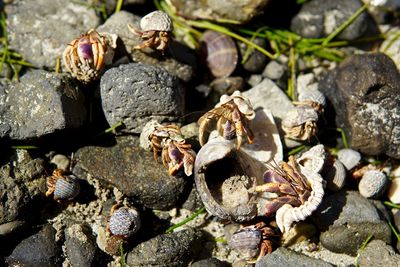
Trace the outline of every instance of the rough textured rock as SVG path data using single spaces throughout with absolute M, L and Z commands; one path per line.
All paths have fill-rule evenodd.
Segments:
M 152 152 L 146 151 L 139 147 L 139 142 L 138 138 L 130 137 L 121 137 L 117 139 L 117 144 L 111 147 L 99 147 L 87 146 L 79 149 L 75 154 L 77 161 L 75 168 L 79 168 L 86 171 L 97 179 L 110 183 L 116 187 L 127 196 L 132 197 L 140 203 L 149 208 L 156 209 L 168 209 L 174 207 L 180 199 L 187 184 L 187 178 L 169 176 L 167 171 L 164 167 L 161 162 L 155 162 Z
M 334 70 L 329 73 L 319 84 L 319 88 L 328 98 L 332 103 L 336 112 L 336 120 L 337 126 L 343 128 L 351 147 L 358 150 L 363 153 L 374 155 L 384 153 L 391 157 L 400 158 L 400 75 L 392 60 L 386 55 L 379 53 L 372 53 L 368 54 L 351 56 L 343 62 Z
M 243 23 L 247 22 L 257 15 L 262 13 L 263 9 L 267 4 L 270 0 L 256 0 L 234 1 L 208 0 L 209 1 L 183 0 L 172 0 L 171 3 L 177 10 L 181 14 L 185 17 L 215 20 L 234 20 Z
M 84 96 L 77 86 L 64 74 L 49 73 L 43 70 L 32 70 L 21 77 L 20 82 L 14 82 L 5 87 L 0 87 L 0 137 L 8 137 L 12 139 L 25 139 L 38 137 L 68 128 L 75 128 L 83 125 L 86 119 L 86 111 L 84 105 Z
M 18 218 L 22 218 L 35 211 L 28 209 L 29 204 L 33 199 L 39 195 L 43 195 L 46 190 L 45 170 L 44 169 L 42 159 L 33 159 L 33 161 L 26 150 L 18 150 L 9 163 L 4 165 L 0 169 L 0 200 L 0 224 L 13 221 Z
M 178 43 L 174 42 L 170 45 L 169 50 L 163 55 L 150 49 L 140 50 L 133 48 L 141 42 L 141 39 L 130 31 L 126 24 L 130 24 L 139 29 L 140 29 L 139 23 L 141 18 L 125 11 L 121 11 L 114 14 L 102 25 L 98 27 L 98 31 L 102 32 L 107 32 L 117 34 L 121 40 L 126 51 L 130 56 L 134 62 L 138 62 L 146 64 L 159 66 L 174 75 L 185 81 L 189 81 L 191 79 L 193 72 L 193 68 L 196 64 L 196 59 L 194 55 L 190 53 L 188 49 Z
M 291 29 L 302 36 L 309 38 L 318 38 L 327 36 L 334 31 L 353 15 L 362 5 L 361 0 L 334 0 L 330 1 L 318 0 L 313 0 L 303 4 L 301 10 L 293 19 L 291 23 Z M 367 29 L 371 19 L 368 17 L 367 12 L 364 12 L 338 36 L 340 39 L 353 40 L 363 35 Z
M 10 47 L 21 54 L 26 60 L 38 67 L 45 67 L 53 69 L 56 65 L 57 58 L 61 57 L 66 45 L 86 31 L 97 26 L 100 22 L 95 10 L 83 5 L 78 4 L 71 0 L 55 0 L 51 1 L 43 0 L 34 1 L 28 0 L 15 0 L 12 4 L 6 6 L 8 36 Z
M 384 242 L 380 240 L 372 240 L 363 250 L 359 252 L 358 265 L 361 266 L 379 267 L 380 266 L 400 266 L 400 254 L 396 254 L 396 253 L 392 247 L 388 245 Z
M 131 266 L 174 266 L 187 266 L 201 249 L 202 232 L 200 231 L 189 228 L 181 231 L 169 234 L 159 235 L 147 241 L 140 244 L 127 254 L 127 258 L 126 263 Z
M 327 262 L 317 259 L 312 258 L 307 256 L 288 249 L 283 247 L 279 247 L 279 248 L 270 254 L 268 254 L 262 258 L 256 263 L 255 267 L 272 266 L 276 266 L 299 267 L 306 267 L 313 266 L 317 267 L 324 266 L 328 267 L 333 265 Z
M 55 240 L 55 236 L 56 230 L 50 225 L 45 225 L 38 233 L 31 236 L 21 241 L 19 245 L 15 248 L 10 256 L 5 260 L 11 266 L 21 266 L 32 267 L 36 266 L 49 267 L 61 266 L 61 261 L 60 256 L 62 253 Z
M 95 238 L 91 232 L 91 230 L 89 226 L 77 224 L 73 224 L 65 230 L 65 249 L 67 257 L 72 266 L 102 266 L 99 262 L 101 260 L 99 247 L 97 247 Z
M 391 241 L 391 230 L 387 223 L 381 217 L 375 206 L 365 198 L 361 196 L 358 192 L 353 191 L 341 192 L 326 197 L 313 216 L 317 227 L 321 230 L 320 240 L 322 245 L 326 248 L 337 253 L 345 253 L 349 255 L 356 255 L 359 248 L 363 242 L 367 239 L 369 235 L 373 235 L 375 240 L 382 240 L 389 244 Z
M 113 68 L 109 70 L 102 76 L 100 88 L 101 92 L 102 104 L 106 119 L 110 125 L 114 125 L 120 121 L 122 121 L 126 127 L 125 131 L 133 133 L 140 133 L 144 125 L 151 120 L 166 121 L 176 121 L 184 114 L 184 98 L 185 90 L 180 84 L 178 78 L 159 68 L 154 66 L 137 63 L 132 63 L 125 65 L 121 65 L 117 68 Z

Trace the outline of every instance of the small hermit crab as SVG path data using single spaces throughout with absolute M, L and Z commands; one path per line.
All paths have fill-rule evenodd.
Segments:
M 110 216 L 107 225 L 107 229 L 112 235 L 123 239 L 128 238 L 138 231 L 141 226 L 141 220 L 139 214 L 135 208 L 124 206 L 121 204 L 116 204 L 111 207 Z
M 55 200 L 59 202 L 69 201 L 75 198 L 79 194 L 80 190 L 80 185 L 77 177 L 67 171 L 60 169 L 55 169 L 52 174 L 52 176 L 47 177 L 47 185 L 48 189 L 46 193 L 47 198 L 52 195 Z
M 285 132 L 285 136 L 291 139 L 296 140 L 300 140 L 302 141 L 309 140 L 316 135 L 317 131 L 318 112 L 312 107 L 308 106 L 297 106 L 287 112 L 286 116 L 282 119 L 282 130 Z
M 142 18 L 140 22 L 140 26 L 141 30 L 136 29 L 136 28 L 128 23 L 128 27 L 133 34 L 140 36 L 143 40 L 143 42 L 136 46 L 135 49 L 142 49 L 148 47 L 164 52 L 168 46 L 171 40 L 172 36 L 173 25 L 170 17 L 165 12 L 161 11 L 155 11 L 148 14 Z
M 249 100 L 238 91 L 236 91 L 230 96 L 226 95 L 222 95 L 218 104 L 211 110 L 206 113 L 198 120 L 199 128 L 199 141 L 202 146 L 207 142 L 208 134 L 205 134 L 211 132 L 211 127 L 216 123 L 216 127 L 220 135 L 227 139 L 237 138 L 237 148 L 239 149 L 243 141 L 243 137 L 246 137 L 249 144 L 253 143 L 254 136 L 249 124 L 251 120 L 255 118 L 255 113 Z
M 235 232 L 231 237 L 229 242 L 229 246 L 234 250 L 239 253 L 241 257 L 245 260 L 249 262 L 255 262 L 262 258 L 265 255 L 271 253 L 273 249 L 273 245 L 272 238 L 279 236 L 275 221 L 272 221 L 268 224 L 263 221 L 260 221 L 254 224 L 242 225 L 240 229 Z
M 63 61 L 65 66 L 72 76 L 84 83 L 88 83 L 97 79 L 99 75 L 103 70 L 104 66 L 112 64 L 112 60 L 114 55 L 114 50 L 116 47 L 117 36 L 114 34 L 100 33 L 93 29 L 91 29 L 86 33 L 75 39 L 67 46 L 63 53 Z
M 155 160 L 157 160 L 159 152 L 161 152 L 162 161 L 164 165 L 168 168 L 169 174 L 173 176 L 177 174 L 179 170 L 183 168 L 186 175 L 189 176 L 192 174 L 193 167 L 196 154 L 191 148 L 191 144 L 186 143 L 186 141 L 183 137 L 178 126 L 170 124 L 172 125 L 160 125 L 156 126 L 154 130 L 148 137 L 148 139 L 151 143 Z

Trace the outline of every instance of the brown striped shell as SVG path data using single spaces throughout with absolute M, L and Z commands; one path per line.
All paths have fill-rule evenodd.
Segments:
M 201 40 L 201 54 L 202 60 L 204 60 L 213 75 L 218 78 L 223 77 L 227 77 L 231 75 L 235 69 L 238 61 L 238 52 L 235 44 L 232 38 L 228 36 L 211 30 L 208 30 L 203 33 Z

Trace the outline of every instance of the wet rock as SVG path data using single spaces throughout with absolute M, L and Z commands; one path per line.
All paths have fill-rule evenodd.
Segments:
M 155 162 L 152 152 L 146 151 L 139 147 L 139 138 L 131 137 L 120 137 L 116 139 L 117 144 L 111 147 L 101 147 L 87 146 L 80 149 L 74 154 L 77 160 L 74 173 L 76 168 L 84 170 L 99 180 L 110 183 L 126 195 L 133 198 L 141 204 L 149 208 L 156 209 L 168 209 L 175 206 L 182 196 L 187 183 L 187 179 L 180 177 L 173 177 L 168 175 L 168 171 L 164 167 L 161 162 Z
M 329 73 L 319 84 L 319 88 L 328 98 L 332 103 L 336 112 L 336 122 L 339 127 L 343 128 L 351 147 L 365 154 L 376 155 L 383 153 L 391 157 L 400 158 L 400 75 L 393 61 L 387 56 L 380 53 L 373 53 L 369 54 L 351 56 L 343 62 L 334 70 Z
M 96 14 L 95 10 L 89 7 L 75 3 L 71 0 L 56 0 L 52 1 L 42 0 L 35 1 L 23 0 L 16 0 L 10 5 L 6 6 L 8 36 L 10 48 L 18 52 L 28 61 L 38 67 L 45 67 L 55 69 L 57 58 L 61 57 L 66 45 L 89 29 L 94 28 L 100 23 L 100 19 Z
M 259 51 L 254 49 L 255 48 L 250 48 L 250 51 L 244 64 L 242 64 L 243 68 L 248 71 L 252 73 L 261 73 L 265 67 L 267 63 L 268 59 L 266 55 L 265 55 Z M 239 43 L 239 51 L 242 59 L 243 58 L 244 58 L 248 49 L 248 45 L 244 44 L 246 43 Z M 253 40 L 253 43 L 263 48 L 267 48 L 267 43 L 265 39 L 257 38 Z
M 161 122 L 178 120 L 184 114 L 184 88 L 181 86 L 177 77 L 172 75 L 160 68 L 154 66 L 137 63 L 131 63 L 126 65 L 120 65 L 119 67 L 108 70 L 102 77 L 100 86 L 103 109 L 108 123 L 112 125 L 122 121 L 126 127 L 125 131 L 132 133 L 140 133 L 144 125 L 151 120 L 157 120 Z
M 31 236 L 21 241 L 18 246 L 14 249 L 12 253 L 6 260 L 9 266 L 18 266 L 35 267 L 33 266 L 50 267 L 61 266 L 61 260 L 60 255 L 62 254 L 61 249 L 57 244 L 55 240 L 55 236 L 56 232 L 54 228 L 50 225 L 45 225 L 38 233 Z
M 46 189 L 46 173 L 43 166 L 43 160 L 39 159 L 32 159 L 26 150 L 17 150 L 17 152 L 12 156 L 11 163 L 4 165 L 0 168 L 0 200 L 0 224 L 1 224 L 13 221 L 18 218 L 22 218 L 32 214 L 36 211 L 28 208 L 32 201 L 39 196 L 43 196 Z
M 197 19 L 222 20 L 234 20 L 240 23 L 244 23 L 249 21 L 255 16 L 262 13 L 263 9 L 267 4 L 270 0 L 259 0 L 231 1 L 219 0 L 203 1 L 189 0 L 191 1 L 183 0 L 172 0 L 171 3 L 176 8 L 178 13 L 185 17 Z
M 160 54 L 159 52 L 155 52 L 150 49 L 140 50 L 133 48 L 143 41 L 128 29 L 127 24 L 130 24 L 139 29 L 140 17 L 125 11 L 121 11 L 113 14 L 103 25 L 99 26 L 97 30 L 100 32 L 107 32 L 117 34 L 122 41 L 123 46 L 133 61 L 146 64 L 158 66 L 164 69 L 170 73 L 178 77 L 184 81 L 188 81 L 191 79 L 193 72 L 193 68 L 196 64 L 196 58 L 188 49 L 178 43 L 173 42 L 169 47 L 169 51 L 166 51 L 165 55 Z
M 293 19 L 291 23 L 291 29 L 295 32 L 304 37 L 311 38 L 319 38 L 327 36 L 333 32 L 353 15 L 362 5 L 361 0 L 334 0 L 330 1 L 318 0 L 314 0 L 303 4 L 301 10 Z M 367 12 L 363 12 L 357 19 L 338 35 L 338 38 L 346 40 L 353 40 L 360 37 L 367 31 L 368 23 L 371 23 L 371 20 L 367 14 Z
M 95 238 L 91 232 L 91 230 L 89 226 L 77 224 L 73 224 L 65 230 L 65 249 L 67 257 L 69 261 L 72 266 L 103 266 L 100 263 L 101 258 L 100 255 L 100 251 L 96 244 Z
M 201 260 L 195 262 L 190 265 L 192 267 L 226 267 L 230 266 L 228 263 L 221 261 L 215 258 L 210 258 Z
M 372 240 L 364 249 L 359 252 L 358 265 L 361 266 L 368 266 L 372 267 L 385 266 L 399 266 L 400 262 L 400 254 L 396 254 L 396 253 L 392 247 L 388 245 L 384 242 L 380 240 Z
M 86 119 L 86 111 L 84 105 L 84 96 L 77 86 L 66 75 L 62 74 L 50 73 L 43 70 L 32 70 L 22 76 L 20 82 L 15 82 L 6 87 L 0 87 L 0 119 L 0 137 L 7 137 L 18 140 L 38 137 L 68 128 L 75 128 L 83 125 Z
M 320 240 L 322 245 L 331 251 L 338 253 L 344 253 L 350 255 L 356 255 L 358 249 L 365 240 L 372 234 L 376 240 L 382 240 L 389 244 L 391 241 L 391 230 L 387 223 L 382 219 L 378 211 L 373 204 L 363 197 L 357 192 L 353 191 L 341 192 L 326 197 L 315 213 L 313 217 L 317 226 L 321 230 Z
M 202 232 L 200 231 L 189 228 L 181 231 L 168 234 L 159 235 L 147 241 L 140 244 L 127 254 L 127 258 L 126 263 L 131 266 L 187 266 L 191 262 L 201 249 Z
M 318 259 L 312 258 L 307 256 L 288 249 L 283 247 L 279 247 L 279 248 L 270 254 L 268 254 L 262 258 L 256 263 L 255 267 L 272 266 L 278 266 L 297 267 L 301 266 L 303 267 L 316 266 L 314 267 L 324 266 L 328 267 L 333 265 L 327 262 Z

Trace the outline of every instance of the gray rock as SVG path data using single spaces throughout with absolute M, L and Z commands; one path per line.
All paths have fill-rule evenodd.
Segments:
M 149 208 L 165 210 L 175 206 L 182 196 L 188 180 L 181 177 L 175 177 L 169 176 L 167 171 L 160 161 L 155 163 L 152 152 L 146 151 L 139 147 L 139 138 L 131 137 L 120 137 L 116 139 L 117 144 L 111 147 L 99 147 L 87 146 L 80 149 L 75 153 L 77 163 L 74 169 L 80 169 L 89 173 L 94 177 L 102 181 L 110 183 L 116 187 L 127 196 L 132 197 L 141 204 Z
M 319 88 L 328 98 L 332 103 L 336 112 L 336 124 L 344 130 L 351 147 L 358 150 L 363 153 L 373 155 L 384 153 L 391 157 L 400 158 L 400 75 L 392 60 L 386 55 L 378 53 L 373 53 L 369 54 L 352 56 L 347 59 L 320 81 Z
M 268 59 L 266 55 L 265 55 L 259 51 L 254 49 L 255 48 L 250 48 L 250 52 L 248 57 L 244 64 L 242 64 L 243 68 L 248 71 L 252 73 L 261 73 L 265 67 L 267 63 Z M 245 56 L 249 46 L 244 43 L 240 42 L 239 45 L 239 51 L 242 59 Z M 267 43 L 265 39 L 257 38 L 256 37 L 253 41 L 255 44 L 265 49 L 267 47 Z
M 245 0 L 241 1 L 211 0 L 205 1 L 189 0 L 172 0 L 171 3 L 176 8 L 178 13 L 185 17 L 193 18 L 197 19 L 222 20 L 234 20 L 240 23 L 245 23 L 251 20 L 255 16 L 261 13 L 269 1 L 270 0 Z
M 15 82 L 6 87 L 0 87 L 0 127 L 0 137 L 7 137 L 20 140 L 28 138 L 36 138 L 60 130 L 82 126 L 86 119 L 86 111 L 84 105 L 84 96 L 77 86 L 64 74 L 49 73 L 43 70 L 32 70 L 22 76 L 20 82 Z
M 165 55 L 161 55 L 159 52 L 155 52 L 150 49 L 140 50 L 133 48 L 143 41 L 128 29 L 127 24 L 130 24 L 139 29 L 140 17 L 125 11 L 121 11 L 114 14 L 102 25 L 96 29 L 100 32 L 105 32 L 117 34 L 121 40 L 126 51 L 130 56 L 133 61 L 146 64 L 158 66 L 164 69 L 170 73 L 178 77 L 184 81 L 189 81 L 193 74 L 193 68 L 196 64 L 196 57 L 188 51 L 188 49 L 179 44 L 174 42 L 170 45 L 169 50 Z
M 313 266 L 317 267 L 324 266 L 328 267 L 333 265 L 327 262 L 318 259 L 312 258 L 307 256 L 288 249 L 283 247 L 279 247 L 279 248 L 270 254 L 268 254 L 262 258 L 256 263 L 255 267 L 272 266 L 276 266 L 299 267 L 306 267 Z
M 263 78 L 263 76 L 259 74 L 255 74 L 251 75 L 247 81 L 248 84 L 253 87 L 257 85 L 262 82 Z
M 320 241 L 323 246 L 331 251 L 338 253 L 343 253 L 354 256 L 361 245 L 370 235 L 374 235 L 374 239 L 381 240 L 389 244 L 391 241 L 391 230 L 388 224 L 381 218 L 380 214 L 374 205 L 355 191 L 343 191 L 326 197 L 313 216 L 315 223 L 321 232 Z
M 58 58 L 62 56 L 63 51 L 71 41 L 90 29 L 95 27 L 101 22 L 94 10 L 84 5 L 80 5 L 71 0 L 55 0 L 51 1 L 43 0 L 34 1 L 24 0 L 15 0 L 12 4 L 6 6 L 8 36 L 10 48 L 18 52 L 28 61 L 38 67 L 46 67 L 54 70 Z
M 100 251 L 96 244 L 96 240 L 91 231 L 90 227 L 86 225 L 77 224 L 73 224 L 65 230 L 65 238 L 66 236 L 65 245 L 65 251 L 68 259 L 72 266 L 102 266 L 99 262 L 101 258 L 99 257 Z
M 291 29 L 295 32 L 304 37 L 311 38 L 319 38 L 327 36 L 333 32 L 354 14 L 362 5 L 361 0 L 334 0 L 330 1 L 318 0 L 314 0 L 303 4 L 301 10 L 293 19 L 291 23 Z M 353 40 L 363 35 L 367 31 L 368 25 L 370 19 L 365 11 L 338 36 L 340 39 Z
M 13 221 L 17 218 L 22 218 L 35 212 L 35 210 L 27 209 L 28 205 L 35 198 L 39 196 L 43 196 L 46 190 L 46 173 L 43 164 L 43 160 L 39 159 L 32 159 L 26 150 L 18 150 L 12 158 L 10 163 L 3 165 L 0 169 L 0 200 L 0 224 L 1 224 Z
M 61 266 L 61 260 L 60 255 L 62 254 L 61 249 L 57 244 L 55 240 L 55 236 L 56 232 L 54 228 L 50 225 L 45 225 L 38 233 L 31 236 L 21 241 L 6 260 L 9 266 L 20 266 L 33 267 L 37 266 L 46 267 L 50 267 Z
M 262 75 L 267 78 L 274 80 L 279 80 L 285 74 L 286 70 L 286 66 L 274 60 L 269 62 L 264 69 Z
M 26 228 L 27 225 L 25 221 L 17 220 L 15 221 L 14 221 L 6 223 L 0 225 L 0 238 L 1 236 L 3 237 L 11 234 L 18 231 L 22 231 L 20 230 Z
M 111 126 L 122 121 L 126 127 L 125 131 L 132 133 L 140 133 L 145 124 L 153 119 L 161 122 L 178 120 L 184 114 L 184 98 L 185 90 L 180 84 L 178 78 L 172 75 L 160 68 L 154 66 L 137 63 L 131 63 L 126 65 L 121 65 L 117 68 L 113 68 L 105 72 L 101 79 L 100 89 L 101 91 L 102 104 L 106 119 Z
M 195 262 L 190 265 L 192 267 L 226 267 L 230 266 L 228 263 L 221 261 L 215 258 L 207 258 L 209 259 L 205 259 L 198 261 Z
M 127 258 L 126 263 L 131 266 L 172 266 L 187 266 L 191 262 L 201 249 L 202 232 L 200 231 L 189 228 L 181 231 L 168 234 L 159 235 L 147 241 L 140 244 L 127 254 Z
M 363 250 L 359 252 L 358 265 L 361 266 L 378 267 L 383 266 L 400 267 L 400 254 L 397 254 L 392 247 L 388 245 L 384 242 L 380 240 L 372 240 Z

